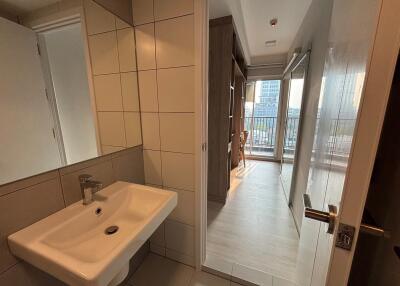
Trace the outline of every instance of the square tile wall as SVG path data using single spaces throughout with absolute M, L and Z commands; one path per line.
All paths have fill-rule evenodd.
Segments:
M 140 118 L 137 65 L 136 58 L 135 29 L 131 27 L 91 0 L 84 0 L 84 8 L 89 49 L 92 71 L 95 99 L 97 114 L 98 127 L 102 149 L 102 154 L 107 154 L 113 151 L 135 146 L 142 144 L 142 136 Z
M 143 137 L 145 180 L 146 184 L 153 185 L 178 192 L 178 206 L 154 235 L 151 241 L 150 249 L 154 252 L 190 265 L 194 265 L 194 151 L 195 138 L 194 89 L 194 15 L 193 0 L 133 0 L 136 37 L 139 89 Z

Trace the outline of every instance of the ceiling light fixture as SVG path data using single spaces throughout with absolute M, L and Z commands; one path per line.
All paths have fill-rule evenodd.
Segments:
M 272 18 L 274 19 L 271 19 L 269 23 L 270 23 L 271 27 L 275 27 L 277 25 L 278 21 L 278 19 L 276 18 Z
M 275 46 L 277 41 L 275 40 L 268 40 L 270 41 L 266 41 L 265 44 L 268 48 L 269 47 Z

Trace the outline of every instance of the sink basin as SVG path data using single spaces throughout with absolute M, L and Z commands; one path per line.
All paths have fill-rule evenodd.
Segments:
M 175 192 L 168 191 L 146 186 L 123 182 L 117 182 L 94 194 L 94 202 L 85 206 L 79 201 L 40 221 L 9 236 L 8 241 L 11 252 L 15 255 L 70 285 L 83 286 L 99 286 L 114 285 L 123 280 L 129 269 L 129 260 L 140 248 L 174 208 L 177 204 L 177 196 Z

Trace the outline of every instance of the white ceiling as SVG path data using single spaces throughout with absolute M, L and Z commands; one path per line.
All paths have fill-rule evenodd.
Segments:
M 59 0 L 0 0 L 0 10 L 14 16 L 17 16 L 22 15 L 35 10 L 49 5 L 61 1 Z
M 272 59 L 283 58 L 279 56 L 287 53 L 304 18 L 307 12 L 312 0 L 210 0 L 210 19 L 216 18 L 229 15 L 233 16 L 236 24 L 241 42 L 246 55 L 247 63 L 254 63 L 257 58 L 268 58 Z M 277 40 L 276 46 L 271 47 L 266 47 L 265 42 L 270 40 Z M 275 27 L 271 27 L 269 21 L 273 18 L 278 18 L 278 23 Z

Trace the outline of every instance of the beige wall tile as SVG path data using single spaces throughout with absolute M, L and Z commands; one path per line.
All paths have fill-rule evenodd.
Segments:
M 30 282 L 29 286 L 67 286 L 66 284 L 45 272 L 35 267 L 30 264 L 25 262 L 21 262 L 21 267 L 22 265 L 24 275 L 28 276 L 30 278 L 28 278 Z
M 151 70 L 147 71 L 138 71 L 139 86 L 140 108 L 142 112 L 158 112 L 157 86 L 156 70 Z
M 9 251 L 7 243 L 7 236 L 23 228 L 28 226 L 37 221 L 44 218 L 65 207 L 59 176 L 55 178 L 38 184 L 0 197 L 0 254 L 0 273 L 4 271 L 18 261 Z
M 137 146 L 142 144 L 141 130 L 140 113 L 138 112 L 124 112 L 124 116 L 125 126 L 126 137 L 127 147 L 132 147 Z
M 120 181 L 130 182 L 140 184 L 144 184 L 144 175 L 143 150 L 141 146 L 140 146 L 129 149 L 129 152 L 117 157 L 112 159 L 113 171 L 115 180 Z
M 122 111 L 121 81 L 119 74 L 108 74 L 106 75 L 100 75 L 94 76 L 94 84 L 96 103 L 97 111 Z
M 61 176 L 61 183 L 63 188 L 66 205 L 69 205 L 78 201 L 82 199 L 79 181 L 79 175 L 84 174 L 89 174 L 93 176 L 93 179 L 102 182 L 104 188 L 116 181 L 115 180 L 113 172 L 113 168 L 111 160 L 109 160 L 92 166 Z
M 160 130 L 161 146 L 161 150 L 166 151 L 178 152 L 187 153 L 194 153 L 194 113 L 160 113 Z
M 123 110 L 126 111 L 140 111 L 139 104 L 138 83 L 137 76 L 137 72 L 130 72 L 126 73 L 121 73 L 121 86 L 122 90 L 123 106 Z
M 180 252 L 166 248 L 166 257 L 186 265 L 195 266 L 194 256 L 192 256 L 180 253 Z
M 161 155 L 160 151 L 147 150 L 143 150 L 144 154 L 143 153 L 144 158 L 144 162 L 145 180 L 146 184 L 162 185 L 161 164 Z
M 97 112 L 98 118 L 100 138 L 102 145 L 107 145 L 124 147 L 126 146 L 126 142 L 124 124 L 123 112 Z
M 178 196 L 178 203 L 177 207 L 173 210 L 169 216 L 169 218 L 186 224 L 194 226 L 194 213 L 195 207 L 194 203 L 195 197 L 195 193 L 191 191 L 180 190 L 169 188 L 169 190 L 177 192 Z
M 94 75 L 114 73 L 118 73 L 119 71 L 118 53 L 117 48 L 117 42 L 116 31 L 106 33 L 89 36 L 89 47 L 91 56 L 92 66 L 92 70 Z
M 137 66 L 138 70 L 156 69 L 155 48 L 154 27 L 154 23 L 150 23 L 152 24 L 148 24 L 136 27 L 136 42 L 137 62 Z
M 166 248 L 169 249 L 174 250 L 180 253 L 190 256 L 194 256 L 194 227 L 172 220 L 168 219 L 165 222 L 165 234 Z
M 134 25 L 138 25 L 151 22 L 154 21 L 153 8 L 153 1 L 149 0 L 134 0 L 132 1 L 133 9 L 133 19 Z
M 192 191 L 194 191 L 194 155 L 190 154 L 186 154 L 166 152 L 162 152 L 162 173 L 163 185 L 167 187 Z
M 131 26 L 129 24 L 117 17 L 115 17 L 116 21 L 116 29 L 121 29 L 130 28 Z
M 117 30 L 118 51 L 119 57 L 119 64 L 121 72 L 136 71 L 136 62 L 135 49 L 134 28 L 125 28 L 127 29 Z
M 106 32 L 110 31 L 115 30 L 115 16 L 91 0 L 84 0 L 85 13 L 85 17 L 87 28 L 87 32 L 89 35 Z
M 158 97 L 159 103 L 159 108 L 160 112 L 194 112 L 194 101 L 195 97 L 194 90 L 194 66 L 189 67 L 183 67 L 157 70 Z
M 163 222 L 156 230 L 152 235 L 150 238 L 150 242 L 159 246 L 165 247 L 165 222 Z
M 154 9 L 155 19 L 157 20 L 161 20 L 169 18 L 176 17 L 180 16 L 194 13 L 194 5 L 193 0 L 154 0 Z
M 54 170 L 31 177 L 10 183 L 0 186 L 0 196 L 6 195 L 6 194 L 32 186 L 55 178 L 59 176 L 59 174 L 58 170 Z
M 31 285 L 29 279 L 24 270 L 21 263 L 18 263 L 5 272 L 0 274 L 0 285 L 8 286 L 24 286 Z
M 125 148 L 123 147 L 116 146 L 102 145 L 102 155 L 106 155 L 112 153 L 123 150 Z
M 141 114 L 142 122 L 143 146 L 145 149 L 160 150 L 160 143 L 159 122 L 159 114 L 157 113 L 143 113 Z
M 151 252 L 159 255 L 164 256 L 166 255 L 166 251 L 165 247 L 161 246 L 158 245 L 154 243 L 150 243 L 150 250 Z
M 163 68 L 185 66 L 194 65 L 194 19 L 193 14 L 189 16 L 186 16 L 158 22 L 155 25 L 156 44 L 157 50 L 156 48 L 157 68 Z

